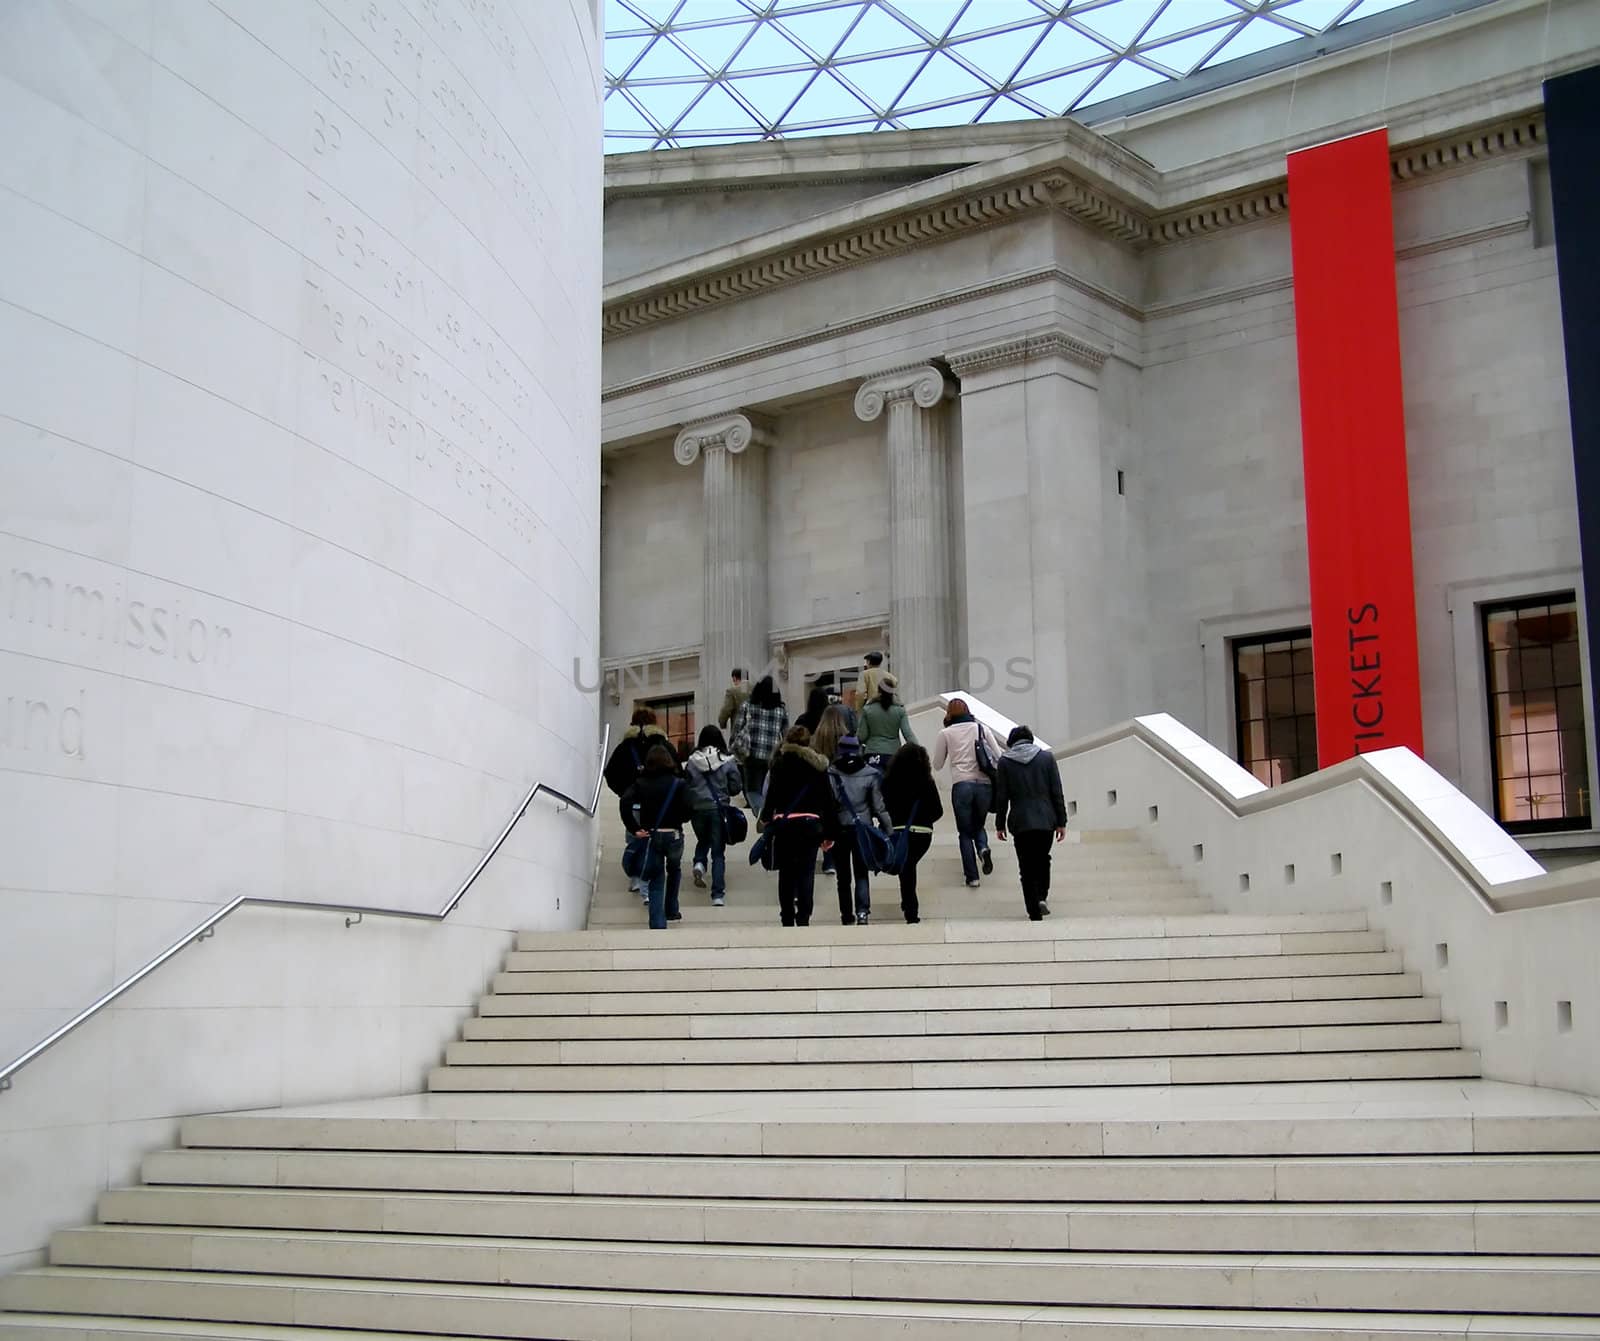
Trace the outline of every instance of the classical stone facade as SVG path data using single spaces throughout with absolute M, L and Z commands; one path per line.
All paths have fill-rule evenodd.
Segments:
M 747 580 L 741 619 L 767 602 L 767 649 L 796 700 L 808 676 L 884 642 L 910 696 L 964 686 L 1054 739 L 1078 737 L 1143 711 L 1166 709 L 1233 750 L 1230 645 L 1239 638 L 1305 626 L 1309 604 L 1285 163 L 1289 151 L 1383 124 L 1390 137 L 1426 744 L 1430 760 L 1485 804 L 1491 787 L 1481 687 L 1460 644 L 1476 600 L 1573 589 L 1579 559 L 1541 108 L 1543 78 L 1600 61 L 1600 10 L 1576 0 L 1507 0 L 1374 44 L 1092 129 L 1067 121 L 932 130 L 617 157 L 608 162 L 603 421 L 611 484 L 604 504 L 603 651 L 611 668 L 653 667 L 614 687 L 610 712 L 724 683 L 729 562 L 707 528 L 711 493 L 666 478 L 673 440 L 715 415 L 766 416 L 766 582 Z M 673 224 L 715 217 L 714 235 Z

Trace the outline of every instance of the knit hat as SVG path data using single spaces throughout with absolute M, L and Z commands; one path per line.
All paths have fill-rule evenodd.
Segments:
M 850 755 L 859 753 L 861 749 L 859 738 L 853 735 L 847 735 L 840 738 L 836 747 L 836 756 Z

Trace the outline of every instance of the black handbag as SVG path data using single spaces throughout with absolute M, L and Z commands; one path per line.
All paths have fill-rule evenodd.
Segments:
M 649 858 L 654 831 L 660 828 L 680 784 L 680 780 L 674 779 L 650 832 L 641 838 L 636 834 L 630 834 L 621 859 L 622 868 L 630 880 L 644 880 L 649 867 Z
M 736 846 L 744 842 L 748 836 L 748 819 L 743 810 L 725 801 L 720 806 L 724 843 L 729 846 Z
M 974 745 L 976 761 L 980 770 L 992 784 L 997 780 L 997 764 L 989 750 L 984 734 L 984 729 L 981 723 L 975 723 L 976 732 Z

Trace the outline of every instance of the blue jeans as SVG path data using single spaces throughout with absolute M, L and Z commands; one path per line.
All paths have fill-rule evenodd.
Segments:
M 696 840 L 692 862 L 693 866 L 705 868 L 709 856 L 712 898 L 725 897 L 725 842 L 723 821 L 720 808 L 694 810 L 691 821 Z
M 861 915 L 870 915 L 870 873 L 855 844 L 854 835 L 850 826 L 845 826 L 843 837 L 833 850 L 840 912 L 843 925 L 854 925 Z
M 666 929 L 669 918 L 675 920 L 679 914 L 679 888 L 681 877 L 681 860 L 684 842 L 681 831 L 656 831 L 651 837 L 644 878 L 649 910 L 649 925 L 651 929 Z
M 978 854 L 988 850 L 988 839 L 984 828 L 992 803 L 992 785 L 987 781 L 962 781 L 954 784 L 951 791 L 952 807 L 957 827 L 964 878 L 969 883 L 979 879 Z

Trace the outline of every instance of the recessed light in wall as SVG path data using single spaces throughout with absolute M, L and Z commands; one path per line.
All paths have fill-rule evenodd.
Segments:
M 1573 1026 L 1573 1017 L 1572 1004 L 1570 1000 L 1558 1000 L 1556 1004 L 1557 1010 L 1557 1029 L 1559 1033 L 1571 1033 Z
M 1159 807 L 1151 804 L 1148 808 L 1148 821 L 1153 824 L 1159 822 Z
M 1204 860 L 1205 852 L 1203 843 L 1197 843 L 1193 845 L 1192 855 L 1195 862 L 1201 862 Z
M 1509 1014 L 1508 1001 L 1498 1000 L 1494 1002 L 1494 1012 L 1495 1030 L 1502 1031 L 1507 1030 L 1509 1023 Z
M 1385 906 L 1393 904 L 1393 885 L 1391 881 L 1385 881 L 1380 883 L 1380 903 Z
M 1331 854 L 1330 859 L 1330 870 L 1332 875 L 1337 876 L 1342 875 L 1342 853 L 1336 852 Z
M 1250 877 L 1248 873 L 1241 873 L 1239 877 L 1239 893 L 1248 893 L 1250 889 Z
M 1109 808 L 1117 804 L 1117 790 L 1111 789 L 1106 792 L 1106 803 Z
M 1293 863 L 1289 863 L 1284 866 L 1284 884 L 1291 887 L 1295 882 L 1296 876 L 1295 867 Z
M 1436 944 L 1435 951 L 1436 966 L 1441 969 L 1449 968 L 1449 948 L 1448 943 L 1441 942 Z
M 1116 473 L 1116 482 L 1118 495 L 1125 495 L 1125 475 L 1123 470 L 1118 469 Z

